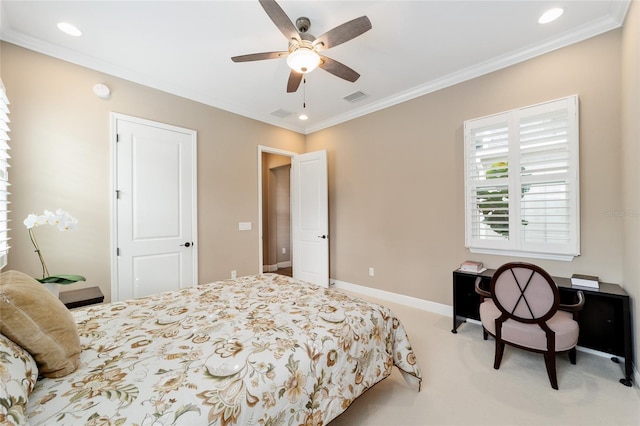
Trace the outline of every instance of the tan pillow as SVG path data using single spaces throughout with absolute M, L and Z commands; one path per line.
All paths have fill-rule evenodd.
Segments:
M 40 374 L 46 377 L 60 377 L 75 371 L 79 363 L 80 345 L 77 327 L 72 315 L 62 302 L 32 277 L 17 271 L 8 271 L 0 274 L 0 332 L 29 352 L 35 360 Z

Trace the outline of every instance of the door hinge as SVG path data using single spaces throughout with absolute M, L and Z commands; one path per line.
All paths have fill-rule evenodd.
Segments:
M 119 199 L 120 197 L 120 190 L 116 190 L 115 193 L 116 191 L 116 199 Z
M 120 249 L 118 248 L 116 248 L 116 256 L 120 256 Z
M 116 142 L 119 142 L 119 134 L 116 134 Z

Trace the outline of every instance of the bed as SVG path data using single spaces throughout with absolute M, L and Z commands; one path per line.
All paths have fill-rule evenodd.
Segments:
M 411 345 L 402 323 L 389 309 L 331 289 L 323 289 L 288 277 L 272 274 L 263 274 L 207 284 L 133 300 L 77 309 L 70 314 L 77 325 L 80 347 L 77 369 L 61 377 L 37 378 L 36 362 L 26 352 L 15 355 L 21 348 L 9 338 L 3 347 L 0 339 L 0 360 L 24 361 L 26 373 L 12 377 L 25 386 L 25 399 L 0 394 L 0 421 L 38 425 L 60 424 L 115 425 L 195 425 L 199 424 L 232 425 L 327 424 L 345 410 L 360 395 L 390 374 L 394 365 L 400 370 L 410 386 L 419 391 L 422 377 Z M 15 385 L 5 371 L 3 382 L 5 388 Z

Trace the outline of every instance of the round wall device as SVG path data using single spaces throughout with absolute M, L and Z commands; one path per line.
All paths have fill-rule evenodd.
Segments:
M 102 99 L 106 99 L 110 97 L 110 90 L 106 85 L 99 83 L 100 84 L 96 84 L 93 88 L 95 95 Z

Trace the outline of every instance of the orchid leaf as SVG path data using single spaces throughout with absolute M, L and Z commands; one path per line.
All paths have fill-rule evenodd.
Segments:
M 79 281 L 86 281 L 86 277 L 78 275 L 72 275 L 62 274 L 60 275 L 54 275 L 40 279 L 36 279 L 41 283 L 45 283 L 66 284 L 71 284 L 75 283 Z

